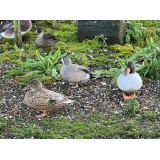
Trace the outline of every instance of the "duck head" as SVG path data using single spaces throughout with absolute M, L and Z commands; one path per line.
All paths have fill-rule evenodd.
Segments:
M 134 62 L 128 62 L 127 68 L 124 75 L 127 76 L 130 74 L 136 73 L 135 72 L 135 67 L 136 69 Z
M 37 38 L 41 35 L 45 34 L 44 33 L 44 30 L 42 28 L 38 28 L 37 31 L 38 35 L 37 33 Z
M 61 62 L 65 65 L 69 65 L 69 67 L 72 63 L 70 58 L 66 56 L 64 56 L 61 60 Z
M 42 84 L 39 80 L 35 79 L 34 79 L 32 80 L 31 80 L 28 86 L 29 87 L 33 90 L 42 90 Z

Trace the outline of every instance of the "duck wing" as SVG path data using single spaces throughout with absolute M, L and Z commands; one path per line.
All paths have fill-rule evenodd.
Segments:
M 84 72 L 90 74 L 91 78 L 95 78 L 100 77 L 94 73 L 90 68 L 83 66 L 75 64 L 72 64 L 73 66 L 79 70 Z
M 48 34 L 44 34 L 43 37 L 44 40 L 53 40 L 57 42 L 58 41 L 59 41 L 54 35 Z
M 13 27 L 13 22 L 9 22 L 11 23 L 6 24 L 1 27 L 0 28 L 0 33 L 4 32 L 5 31 L 9 28 Z

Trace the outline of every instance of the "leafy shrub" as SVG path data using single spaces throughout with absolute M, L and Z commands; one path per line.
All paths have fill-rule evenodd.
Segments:
M 152 79 L 154 80 L 155 79 L 159 80 L 160 78 L 160 45 L 155 43 L 154 42 L 152 38 L 151 39 L 147 39 L 147 42 L 148 46 L 139 51 L 138 51 L 133 55 L 127 58 L 123 58 L 117 57 L 116 58 L 113 63 L 113 67 L 108 70 L 96 70 L 95 72 L 101 76 L 106 77 L 112 77 L 112 83 L 115 83 L 120 73 L 124 72 L 126 68 L 129 61 L 131 61 L 135 62 L 137 70 L 139 73 L 143 78 Z M 119 68 L 116 68 L 117 67 Z
M 64 55 L 61 55 L 61 52 L 59 48 L 52 57 L 52 55 L 50 51 L 49 55 L 44 57 L 40 55 L 40 53 L 36 50 L 37 59 L 27 59 L 26 62 L 23 63 L 18 65 L 12 70 L 7 73 L 11 76 L 18 76 L 16 77 L 17 81 L 21 84 L 26 84 L 31 80 L 36 78 L 37 79 L 41 79 L 42 77 L 49 76 L 54 78 L 58 80 L 60 77 L 58 73 L 60 69 L 60 64 L 55 63 Z M 16 75 L 21 75 L 19 76 Z
M 145 28 L 141 25 L 143 24 L 134 20 L 133 21 L 129 20 L 130 21 L 127 21 L 129 27 L 128 28 L 127 30 L 126 28 L 126 34 L 127 32 L 126 37 L 126 42 L 130 43 L 132 41 L 136 41 L 142 38 L 143 34 L 142 36 L 142 30 L 143 30 L 147 29 Z

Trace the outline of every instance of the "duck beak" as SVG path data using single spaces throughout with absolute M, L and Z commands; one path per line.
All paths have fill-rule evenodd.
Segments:
M 125 76 L 128 76 L 130 72 L 130 68 L 127 68 L 125 74 Z

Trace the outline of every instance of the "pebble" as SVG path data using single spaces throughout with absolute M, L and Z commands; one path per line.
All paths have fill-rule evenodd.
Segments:
M 114 112 L 115 114 L 119 114 L 119 112 L 117 111 Z
M 101 82 L 102 86 L 106 86 L 106 83 L 105 82 Z
M 146 107 L 142 107 L 146 110 L 150 109 L 147 107 Z

